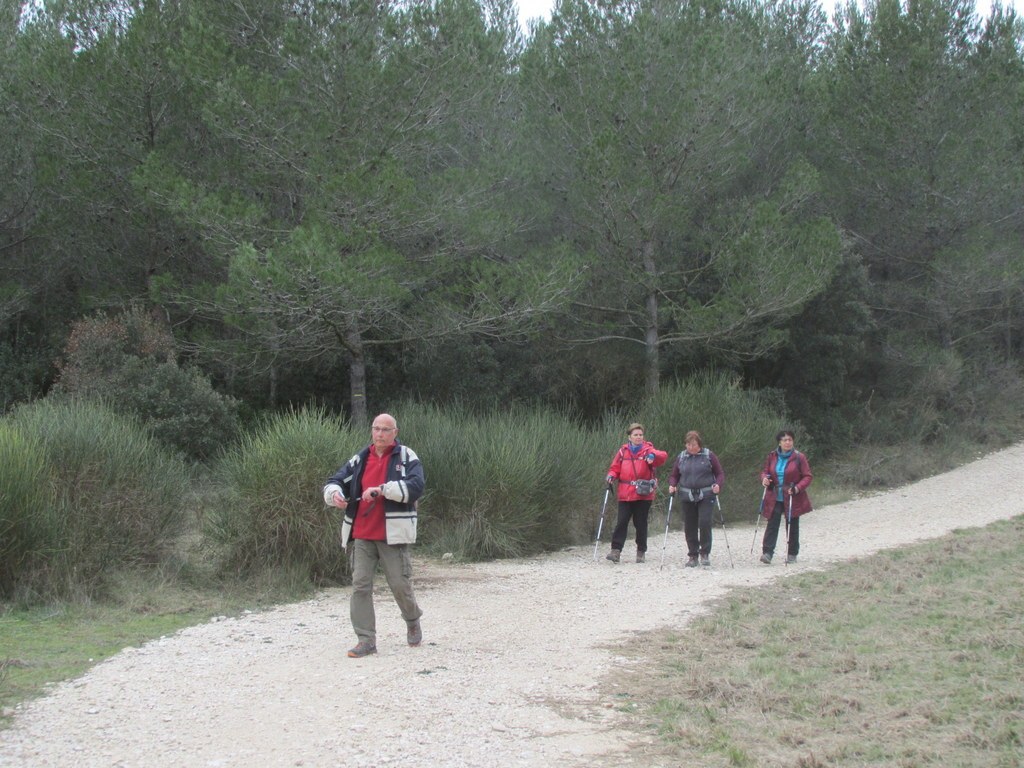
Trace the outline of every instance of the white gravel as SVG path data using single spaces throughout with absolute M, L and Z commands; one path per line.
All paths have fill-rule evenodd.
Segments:
M 1024 513 L 1024 444 L 950 472 L 891 492 L 816 510 L 802 520 L 800 563 L 762 566 L 750 552 L 754 523 L 728 526 L 734 569 L 718 526 L 710 569 L 686 569 L 682 533 L 670 533 L 664 567 L 659 569 L 664 531 L 653 524 L 647 564 L 635 565 L 629 543 L 619 566 L 606 562 L 607 528 L 597 562 L 591 545 L 533 559 L 464 565 L 416 560 L 416 583 L 423 616 L 424 644 L 415 650 L 404 643 L 404 622 L 378 576 L 378 656 L 355 661 L 344 654 L 354 641 L 348 617 L 348 589 L 331 590 L 305 602 L 201 625 L 120 653 L 75 680 L 57 685 L 47 696 L 17 708 L 12 728 L 0 732 L 0 766 L 168 767 L 335 766 L 484 767 L 587 766 L 614 756 L 627 763 L 626 745 L 646 737 L 625 731 L 612 705 L 615 667 L 624 663 L 614 649 L 636 631 L 682 625 L 729 589 L 758 584 L 847 559 Z

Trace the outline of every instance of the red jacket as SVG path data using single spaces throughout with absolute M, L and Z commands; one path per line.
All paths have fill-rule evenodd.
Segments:
M 635 455 L 631 452 L 629 443 L 622 445 L 613 458 L 608 471 L 608 477 L 618 481 L 618 500 L 625 501 L 650 500 L 654 498 L 654 493 L 646 495 L 638 495 L 632 481 L 636 480 L 651 479 L 655 477 L 654 468 L 664 464 L 667 460 L 668 456 L 667 452 L 656 449 L 652 443 L 645 441 Z M 653 453 L 654 457 L 653 463 L 649 464 L 645 457 Z
M 796 492 L 792 497 L 792 517 L 797 517 L 812 510 L 811 501 L 806 491 L 807 487 L 811 484 L 813 476 L 805 455 L 794 449 L 786 465 L 784 473 L 784 493 L 783 498 L 788 506 L 788 490 L 792 484 L 796 486 Z M 761 475 L 762 479 L 766 477 L 770 480 L 762 513 L 767 519 L 771 516 L 776 498 L 775 492 L 777 483 L 776 467 L 778 459 L 779 450 L 772 450 L 767 456 Z

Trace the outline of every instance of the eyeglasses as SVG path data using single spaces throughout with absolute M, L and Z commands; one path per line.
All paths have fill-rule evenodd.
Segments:
M 381 432 L 386 433 L 390 432 L 395 431 L 395 428 L 390 427 L 386 427 L 372 426 L 372 432 Z

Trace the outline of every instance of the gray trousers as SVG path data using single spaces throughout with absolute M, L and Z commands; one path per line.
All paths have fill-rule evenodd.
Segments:
M 350 603 L 350 613 L 352 625 L 359 640 L 376 645 L 376 626 L 373 599 L 373 584 L 378 562 L 383 570 L 388 584 L 406 622 L 416 621 L 422 614 L 414 595 L 411 579 L 412 573 L 411 558 L 408 545 L 390 545 L 385 542 L 356 539 L 354 543 L 353 572 L 353 591 Z

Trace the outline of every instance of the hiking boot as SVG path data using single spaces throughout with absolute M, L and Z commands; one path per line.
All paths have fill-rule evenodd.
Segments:
M 614 563 L 619 563 L 620 559 L 621 550 L 616 549 L 612 549 L 606 557 L 606 559 Z
M 420 645 L 422 641 L 422 632 L 419 619 L 407 623 L 407 641 L 409 646 L 416 647 Z
M 375 645 L 365 640 L 361 640 L 357 644 L 346 653 L 349 658 L 361 658 L 369 655 L 376 654 L 377 650 Z
M 709 555 L 700 555 L 700 565 L 706 567 L 710 567 L 710 562 Z
M 797 556 L 795 555 L 788 555 L 786 560 L 787 564 L 793 564 L 797 562 Z
M 760 558 L 760 562 L 766 564 L 771 564 L 773 555 L 769 553 L 762 553 Z
M 644 563 L 645 561 L 645 552 L 638 551 L 636 555 L 636 562 L 639 563 Z
M 698 564 L 698 557 L 694 555 L 695 556 L 689 556 L 685 565 L 687 567 L 696 567 Z

